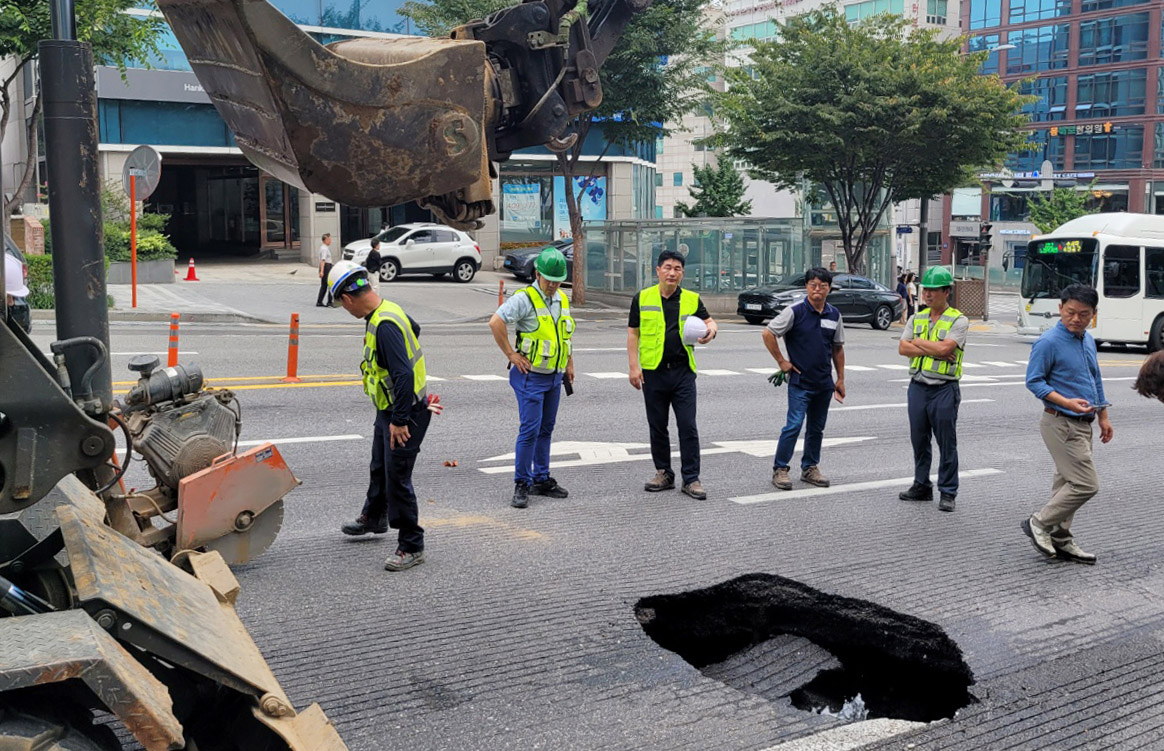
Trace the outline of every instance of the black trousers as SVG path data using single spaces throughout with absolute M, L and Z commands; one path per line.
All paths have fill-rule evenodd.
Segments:
M 412 473 L 421 444 L 425 436 L 431 417 L 426 405 L 418 404 L 413 409 L 409 425 L 410 437 L 403 447 L 390 448 L 390 436 L 391 412 L 378 410 L 375 422 L 370 469 L 370 481 L 362 513 L 372 522 L 386 516 L 390 527 L 398 530 L 398 549 L 404 552 L 418 552 L 424 550 L 424 531 L 418 522 L 418 505 L 412 482 Z
M 956 427 L 960 398 L 960 387 L 957 381 L 949 381 L 940 385 L 933 386 L 911 381 L 908 390 L 908 411 L 915 466 L 915 483 L 927 486 L 932 485 L 929 478 L 932 459 L 931 435 L 936 439 L 940 453 L 938 488 L 940 492 L 956 495 L 958 490 L 958 461 Z
M 317 305 L 330 304 L 331 298 L 328 292 L 328 277 L 330 272 L 333 267 L 332 263 L 325 263 L 323 269 L 323 276 L 321 279 L 320 287 L 317 299 Z
M 700 472 L 700 455 L 698 431 L 696 424 L 696 374 L 685 364 L 668 368 L 664 364 L 655 370 L 644 370 L 643 391 L 650 434 L 651 453 L 656 470 L 665 470 L 674 475 L 671 465 L 671 446 L 669 436 L 669 411 L 674 411 L 678 429 L 683 484 L 698 481 Z

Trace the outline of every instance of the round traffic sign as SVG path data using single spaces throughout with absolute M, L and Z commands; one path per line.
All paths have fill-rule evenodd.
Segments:
M 128 196 L 130 192 L 130 176 L 135 178 L 134 192 L 137 200 L 144 200 L 150 196 L 157 187 L 160 180 L 161 156 L 158 151 L 151 146 L 141 145 L 134 149 L 127 159 L 123 168 L 123 186 Z

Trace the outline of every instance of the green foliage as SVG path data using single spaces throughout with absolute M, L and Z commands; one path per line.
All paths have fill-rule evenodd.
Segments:
M 719 98 L 719 111 L 731 127 L 716 140 L 731 157 L 750 164 L 750 175 L 798 191 L 807 182 L 821 185 L 835 210 L 850 269 L 863 272 L 865 248 L 888 208 L 897 201 L 934 195 L 966 183 L 978 169 L 999 165 L 1007 153 L 1024 150 L 1026 135 L 1021 105 L 1033 99 L 1003 85 L 998 77 L 979 74 L 987 53 L 961 55 L 962 39 L 940 40 L 934 31 L 913 28 L 902 18 L 883 14 L 852 25 L 832 6 L 786 20 L 777 42 L 756 42 L 751 67 L 728 71 L 729 90 Z
M 25 256 L 28 272 L 27 285 L 29 289 L 28 302 L 33 309 L 52 309 L 55 305 L 53 282 L 52 257 L 48 255 L 38 256 Z
M 453 28 L 469 21 L 482 18 L 498 10 L 515 4 L 513 0 L 434 0 L 430 2 L 414 0 L 408 0 L 397 13 L 410 19 L 416 26 L 419 31 L 430 37 L 446 37 Z
M 52 255 L 52 240 L 50 219 L 40 220 L 44 230 L 44 251 L 46 255 Z
M 687 190 L 696 203 L 690 206 L 683 202 L 676 202 L 676 208 L 688 217 L 729 217 L 747 214 L 751 211 L 752 202 L 742 199 L 746 190 L 742 176 L 729 159 L 723 157 L 716 166 L 708 165 L 701 167 L 693 164 L 695 184 Z
M 126 14 L 126 10 L 135 9 L 157 10 L 152 3 L 143 3 L 136 0 L 76 0 L 77 40 L 91 43 L 96 61 L 118 66 L 124 71 L 126 62 L 142 65 L 148 64 L 158 53 L 157 45 L 158 35 L 165 27 L 164 19 L 158 17 Z M 0 6 L 0 57 L 15 56 L 19 66 L 36 56 L 38 42 L 51 37 L 50 3 L 45 0 L 5 0 Z
M 130 201 L 122 188 L 113 182 L 107 182 L 101 193 L 106 258 L 114 262 L 129 262 L 131 257 Z M 137 216 L 137 256 L 139 261 L 174 259 L 178 252 L 163 231 L 170 218 L 170 214 L 146 213 Z
M 1041 233 L 1049 233 L 1067 221 L 1097 212 L 1099 208 L 1089 208 L 1088 203 L 1090 196 L 1088 192 L 1076 190 L 1072 188 L 1057 188 L 1047 192 L 1034 192 L 1029 194 L 1028 202 L 1029 220 L 1038 227 Z

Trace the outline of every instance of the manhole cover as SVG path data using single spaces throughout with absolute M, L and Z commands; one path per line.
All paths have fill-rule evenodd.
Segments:
M 745 692 L 773 700 L 788 698 L 797 709 L 827 711 L 848 720 L 882 717 L 927 722 L 948 717 L 975 700 L 968 690 L 975 680 L 956 643 L 936 624 L 863 600 L 832 595 L 792 580 L 770 574 L 749 574 L 711 587 L 678 594 L 647 596 L 635 604 L 635 614 L 647 635 L 659 645 L 675 653 L 708 676 Z

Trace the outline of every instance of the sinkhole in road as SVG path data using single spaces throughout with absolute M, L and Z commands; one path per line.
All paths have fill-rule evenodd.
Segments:
M 641 598 L 634 606 L 635 615 L 647 635 L 660 646 L 675 653 L 709 677 L 747 693 L 775 701 L 789 700 L 798 709 L 836 714 L 844 721 L 879 717 L 928 722 L 953 716 L 957 710 L 975 701 L 969 690 L 975 679 L 957 644 L 938 625 L 868 601 L 824 593 L 797 581 L 770 574 L 748 574 L 704 589 Z

